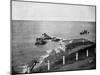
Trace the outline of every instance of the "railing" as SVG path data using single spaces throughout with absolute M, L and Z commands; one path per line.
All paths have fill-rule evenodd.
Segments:
M 76 61 L 80 60 L 79 59 L 79 53 L 77 52 L 76 51 L 75 56 Z M 66 63 L 66 57 L 64 55 L 62 58 L 63 62 L 62 63 L 64 66 Z M 48 71 L 50 71 L 50 61 L 48 59 Z M 86 57 L 90 56 L 89 55 L 89 52 L 87 48 L 86 53 Z

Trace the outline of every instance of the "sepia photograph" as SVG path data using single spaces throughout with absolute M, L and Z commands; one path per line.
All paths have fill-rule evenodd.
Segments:
M 11 3 L 11 75 L 24 74 L 44 73 L 70 71 L 89 70 L 95 70 L 96 68 L 96 6 L 94 5 L 86 5 L 76 4 L 58 3 L 40 2 L 32 1 L 12 0 Z

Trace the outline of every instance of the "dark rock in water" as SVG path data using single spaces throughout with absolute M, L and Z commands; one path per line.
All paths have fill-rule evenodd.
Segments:
M 36 42 L 35 45 L 44 45 L 48 42 L 45 41 L 41 41 L 43 42 Z
M 52 38 L 45 33 L 41 35 L 44 37 L 36 38 L 36 42 L 35 45 L 45 45 L 47 42 L 47 40 L 51 40 Z
M 80 35 L 88 34 L 90 33 L 86 30 L 85 30 L 81 32 L 80 31 Z
M 54 37 L 53 36 L 52 41 L 53 41 L 57 42 L 61 40 L 61 39 Z
M 45 33 L 43 35 L 42 33 L 44 40 L 49 40 L 53 38 L 51 37 Z
M 55 42 L 59 42 L 61 39 L 56 37 L 52 37 L 48 35 L 45 33 L 41 35 L 44 37 L 36 38 L 36 42 L 35 45 L 45 45 L 49 39 L 50 40 Z
M 47 43 L 47 41 L 46 41 L 42 38 L 37 38 L 36 41 L 35 45 L 43 45 Z

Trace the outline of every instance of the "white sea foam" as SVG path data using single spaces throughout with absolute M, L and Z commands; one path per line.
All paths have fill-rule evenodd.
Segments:
M 49 56 L 49 54 L 48 54 L 41 56 L 42 58 L 43 59 Z
M 28 65 L 23 65 L 25 66 L 20 66 L 23 68 L 21 73 L 26 73 L 28 70 Z
M 46 53 L 49 54 L 53 51 L 51 50 L 47 50 Z
M 74 40 L 70 40 L 69 43 L 72 43 L 73 41 Z
M 56 53 L 60 53 L 60 51 L 57 47 L 55 50 Z

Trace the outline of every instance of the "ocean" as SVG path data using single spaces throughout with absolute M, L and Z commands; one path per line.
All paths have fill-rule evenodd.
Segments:
M 37 36 L 38 37 L 41 37 L 43 33 L 46 33 L 51 36 L 60 37 L 68 40 L 72 39 L 85 38 L 91 41 L 95 42 L 96 40 L 96 31 L 95 27 L 96 29 L 96 24 L 95 22 L 91 22 L 69 21 L 36 21 L 20 20 L 12 20 L 11 27 L 11 48 L 12 64 L 14 66 L 19 66 L 27 63 L 31 61 L 33 58 L 38 57 L 46 53 L 46 50 L 50 50 L 56 48 L 58 45 L 58 43 L 54 42 L 49 42 L 45 45 L 37 46 L 34 45 L 36 41 Z M 84 29 L 88 31 L 89 32 L 91 32 L 87 35 L 80 35 L 80 31 L 81 33 Z

